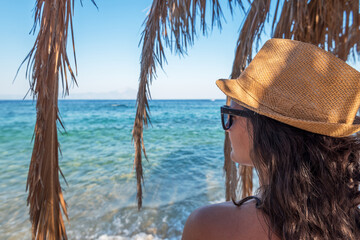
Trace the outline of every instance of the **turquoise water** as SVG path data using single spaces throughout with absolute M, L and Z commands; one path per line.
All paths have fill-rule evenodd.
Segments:
M 149 161 L 143 163 L 145 184 L 142 211 L 137 210 L 135 174 L 133 168 L 134 151 L 131 133 L 135 115 L 135 100 L 67 100 L 59 102 L 59 106 L 66 133 L 58 134 L 62 153 L 60 160 L 60 166 L 66 178 L 68 185 L 61 181 L 68 210 L 70 221 L 65 223 L 69 239 L 180 239 L 184 223 L 191 212 L 199 206 L 224 201 L 223 154 L 224 133 L 221 127 L 220 116 L 220 106 L 224 104 L 225 100 L 154 100 L 150 102 L 152 126 L 143 132 Z M 30 239 L 30 223 L 26 203 L 27 193 L 25 189 L 27 176 L 32 150 L 32 136 L 36 118 L 35 101 L 0 101 L 0 235 L 2 239 Z

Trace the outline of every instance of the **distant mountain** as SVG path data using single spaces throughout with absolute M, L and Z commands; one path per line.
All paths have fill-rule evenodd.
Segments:
M 77 93 L 71 94 L 65 98 L 66 99 L 136 99 L 137 90 L 128 88 L 127 90 L 121 92 L 115 91 L 105 92 L 99 93 L 93 92 L 81 93 Z

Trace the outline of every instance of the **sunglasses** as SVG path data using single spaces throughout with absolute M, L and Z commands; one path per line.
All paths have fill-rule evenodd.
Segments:
M 226 105 L 225 105 L 221 107 L 221 116 L 222 126 L 224 130 L 227 130 L 231 128 L 233 121 L 233 116 L 250 117 L 250 113 L 252 113 L 253 112 L 246 109 L 246 110 L 233 109 Z

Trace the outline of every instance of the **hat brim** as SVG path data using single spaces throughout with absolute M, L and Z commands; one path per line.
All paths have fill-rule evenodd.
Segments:
M 260 100 L 248 93 L 245 89 L 241 84 L 241 79 L 220 79 L 216 81 L 216 84 L 224 94 L 228 96 L 240 105 L 262 115 L 266 116 L 289 125 L 311 132 L 324 135 L 335 137 L 344 137 L 349 136 L 359 131 L 360 131 L 360 124 L 333 123 L 312 121 L 292 118 L 279 113 L 268 107 L 262 104 Z

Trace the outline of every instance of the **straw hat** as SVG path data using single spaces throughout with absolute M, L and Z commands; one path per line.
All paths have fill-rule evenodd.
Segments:
M 330 53 L 314 45 L 293 40 L 279 39 L 272 39 L 267 41 L 249 65 L 237 79 L 221 79 L 216 81 L 217 86 L 228 96 L 240 105 L 253 111 L 287 124 L 311 132 L 336 137 L 344 137 L 360 131 L 360 118 L 356 116 L 360 103 L 360 73 L 350 66 Z

